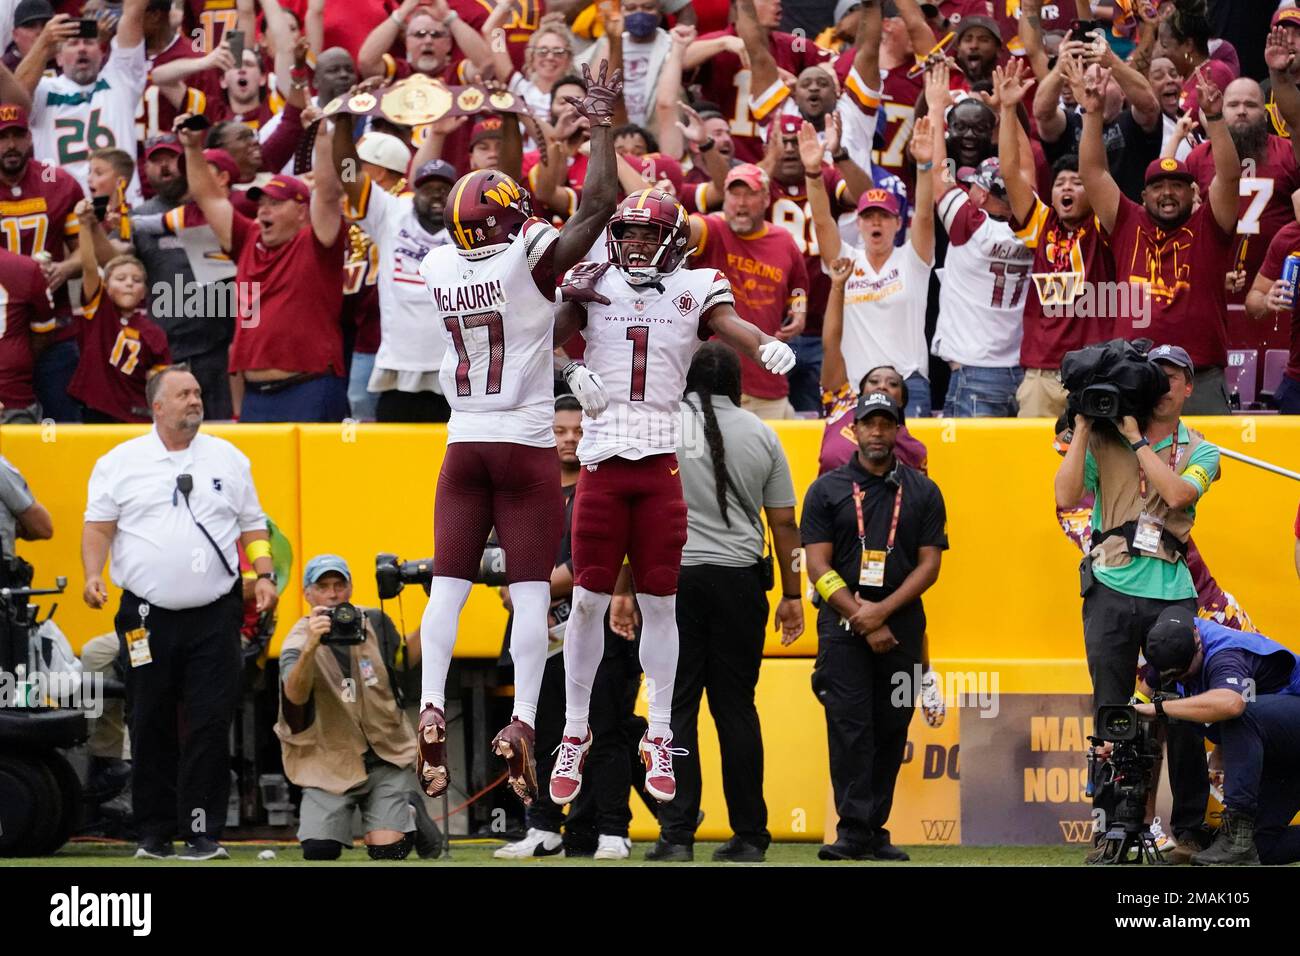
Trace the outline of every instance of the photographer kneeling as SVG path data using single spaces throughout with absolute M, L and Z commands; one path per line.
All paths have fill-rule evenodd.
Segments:
M 1288 825 L 1300 808 L 1300 658 L 1280 644 L 1259 634 L 1243 632 L 1195 617 L 1194 613 L 1172 608 L 1165 611 L 1147 635 L 1141 693 L 1150 697 L 1152 687 L 1177 690 L 1181 698 L 1136 705 L 1139 715 L 1185 721 L 1220 746 L 1225 768 L 1223 823 L 1212 846 L 1191 856 L 1192 865 L 1235 865 L 1280 864 L 1300 861 L 1300 826 Z
M 314 557 L 306 564 L 303 595 L 313 610 L 297 622 L 285 640 L 280 656 L 281 708 L 275 731 L 281 742 L 284 770 L 290 781 L 303 788 L 298 837 L 306 860 L 333 860 L 352 845 L 353 809 L 361 808 L 369 857 L 378 860 L 403 860 L 414 846 L 410 794 L 415 788 L 416 732 L 401 710 L 391 669 L 397 650 L 381 642 L 369 612 L 351 605 L 352 583 L 348 566 L 341 557 L 326 554 Z M 419 631 L 407 636 L 406 666 L 419 666 Z M 397 634 L 390 622 L 381 618 L 385 635 Z
M 1088 490 L 1095 493 L 1091 524 L 1091 548 L 1081 564 L 1081 592 L 1086 654 L 1094 692 L 1094 708 L 1126 704 L 1132 692 L 1139 650 L 1162 612 L 1172 607 L 1196 615 L 1197 594 L 1185 557 L 1198 501 L 1219 473 L 1219 449 L 1180 421 L 1181 411 L 1192 391 L 1193 365 L 1183 349 L 1165 344 L 1146 355 L 1167 377 L 1169 390 L 1159 397 L 1146 424 L 1126 415 L 1117 423 L 1075 414 L 1074 438 L 1054 480 L 1057 507 L 1072 507 Z M 1167 855 L 1171 862 L 1184 863 L 1204 846 L 1204 816 L 1209 799 L 1204 746 L 1194 726 L 1173 724 L 1167 738 L 1173 806 L 1172 823 L 1178 846 Z M 1110 821 L 1115 809 L 1097 800 Z

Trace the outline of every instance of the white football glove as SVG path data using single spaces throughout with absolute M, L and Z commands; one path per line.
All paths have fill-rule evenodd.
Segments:
M 776 374 L 784 374 L 790 371 L 796 363 L 796 356 L 790 346 L 783 342 L 776 340 L 772 340 L 761 346 L 759 352 L 760 359 L 767 370 Z
M 585 414 L 595 419 L 608 407 L 609 398 L 602 381 L 598 375 L 585 366 L 574 362 L 564 369 L 563 376 L 575 396 L 579 401 Z

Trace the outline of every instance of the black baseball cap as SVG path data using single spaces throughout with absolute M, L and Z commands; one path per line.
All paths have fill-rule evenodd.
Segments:
M 1195 612 L 1176 607 L 1169 607 L 1162 612 L 1147 634 L 1144 650 L 1145 659 L 1164 676 L 1176 676 L 1184 674 L 1192 663 L 1196 653 L 1196 641 Z
M 456 170 L 450 163 L 440 159 L 434 159 L 426 162 L 417 169 L 411 181 L 412 186 L 417 188 L 432 179 L 440 179 L 452 184 L 456 182 L 458 178 Z
M 884 414 L 892 418 L 897 425 L 902 423 L 902 412 L 900 408 L 888 394 L 881 392 L 872 392 L 862 395 L 859 399 L 855 410 L 854 421 L 859 421 L 873 414 Z
M 48 0 L 22 0 L 16 5 L 13 22 L 14 26 L 25 26 L 38 22 L 46 22 L 53 18 L 55 12 Z

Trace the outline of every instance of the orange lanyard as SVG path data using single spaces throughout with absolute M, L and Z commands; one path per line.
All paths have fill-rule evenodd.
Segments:
M 863 552 L 867 550 L 865 536 L 865 528 L 864 517 L 861 504 L 864 494 L 858 484 L 853 482 L 853 496 L 857 520 L 858 534 Z M 886 546 L 886 553 L 893 551 L 901 509 L 903 491 L 901 482 L 895 496 L 892 518 Z
M 1182 448 L 1175 433 L 1173 441 L 1173 455 L 1171 460 L 1170 467 L 1176 474 Z M 1147 494 L 1147 484 L 1145 470 L 1139 465 L 1139 484 L 1140 497 L 1145 501 Z

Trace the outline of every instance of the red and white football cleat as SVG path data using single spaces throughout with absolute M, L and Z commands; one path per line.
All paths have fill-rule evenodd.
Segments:
M 449 779 L 446 756 L 446 724 L 442 710 L 429 703 L 421 711 L 417 733 L 417 771 L 420 784 L 425 794 L 432 798 L 440 796 L 447 790 Z
M 535 730 L 517 718 L 513 718 L 511 723 L 498 733 L 492 743 L 492 750 L 507 761 L 509 784 L 524 805 L 531 806 L 538 796 L 538 786 L 534 753 Z
M 641 758 L 646 768 L 645 786 L 647 791 L 660 802 L 670 802 L 675 798 L 676 784 L 672 761 L 673 756 L 685 756 L 688 750 L 670 747 L 672 739 L 671 734 L 661 738 L 650 738 L 648 731 L 639 744 Z
M 550 795 L 553 802 L 562 806 L 574 800 L 581 790 L 583 769 L 586 757 L 592 743 L 592 736 L 589 729 L 584 741 L 574 737 L 563 737 L 555 752 L 557 756 L 550 778 Z

